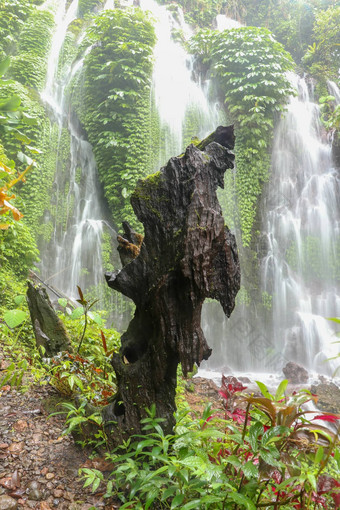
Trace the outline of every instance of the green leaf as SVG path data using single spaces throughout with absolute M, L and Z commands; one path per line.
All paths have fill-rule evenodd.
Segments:
M 92 492 L 95 492 L 98 488 L 100 484 L 101 481 L 100 478 L 95 478 L 95 480 L 93 482 L 92 488 Z
M 172 497 L 175 492 L 176 492 L 177 488 L 176 486 L 172 486 L 168 488 L 163 492 L 161 500 L 164 501 L 165 501 L 170 497 Z
M 279 455 L 278 451 L 277 453 L 277 450 L 275 454 L 271 449 L 271 451 L 265 450 L 261 450 L 260 452 L 260 456 L 265 463 L 275 467 L 281 467 L 281 463 L 276 460 Z
M 184 499 L 184 495 L 183 494 L 180 494 L 176 495 L 171 504 L 171 510 L 175 508 L 178 508 L 182 503 Z
M 315 455 L 314 463 L 317 464 L 319 464 L 323 457 L 324 453 L 324 448 L 321 446 L 320 446 L 317 451 Z
M 25 302 L 25 295 L 17 295 L 19 296 L 15 296 L 14 299 L 15 304 L 19 306 L 23 303 Z
M 249 428 L 249 435 L 248 439 L 251 446 L 253 452 L 256 453 L 258 450 L 258 436 L 263 433 L 263 425 L 262 423 L 258 421 L 253 425 Z
M 18 326 L 24 322 L 28 316 L 28 313 L 22 310 L 16 309 L 6 312 L 3 317 L 8 327 L 12 329 Z
M 24 164 L 28 166 L 32 165 L 33 164 L 34 166 L 35 163 L 33 159 L 23 153 L 24 152 L 19 151 L 17 154 L 18 159 Z
M 186 503 L 183 507 L 182 505 L 181 510 L 191 510 L 200 508 L 201 499 L 196 499 Z
M 288 380 L 286 379 L 282 381 L 278 387 L 275 396 L 275 400 L 278 401 L 283 397 L 286 390 L 288 384 Z
M 71 319 L 77 319 L 81 317 L 84 313 L 84 308 L 81 306 L 73 310 L 70 316 Z
M 4 101 L 0 102 L 0 111 L 12 112 L 17 110 L 21 103 L 21 99 L 18 95 L 14 95 L 10 98 Z
M 31 143 L 32 140 L 23 133 L 17 130 L 14 133 L 14 137 L 18 140 L 22 142 L 23 144 L 27 144 Z
M 253 502 L 248 498 L 242 494 L 236 493 L 237 492 L 232 492 L 228 494 L 228 499 L 230 499 L 248 510 L 256 510 L 256 508 Z
M 264 397 L 269 398 L 267 399 L 273 400 L 273 395 L 269 393 L 268 389 L 265 384 L 259 381 L 255 381 Z
M 26 145 L 26 149 L 28 149 L 34 154 L 42 154 L 43 152 L 43 151 L 37 148 L 33 147 L 29 145 Z
M 10 65 L 10 58 L 8 55 L 5 59 L 0 62 L 0 77 L 4 75 L 7 71 Z
M 313 490 L 316 491 L 317 489 L 317 481 L 315 475 L 313 473 L 307 472 L 307 478 L 310 483 Z
M 289 434 L 290 430 L 288 427 L 282 426 L 277 426 L 269 428 L 265 433 L 264 433 L 262 438 L 261 443 L 262 446 L 266 446 L 270 441 L 276 438 L 280 438 L 286 434 Z
M 242 468 L 243 472 L 245 476 L 248 480 L 252 478 L 257 478 L 258 476 L 258 468 L 252 461 L 248 461 Z
M 69 301 L 65 298 L 60 298 L 58 299 L 58 303 L 61 307 L 65 308 L 67 306 L 68 302 Z

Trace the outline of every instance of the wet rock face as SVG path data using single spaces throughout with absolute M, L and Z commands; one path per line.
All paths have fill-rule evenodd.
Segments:
M 169 417 L 173 415 L 177 364 L 181 363 L 184 374 L 192 370 L 194 365 L 209 357 L 211 352 L 201 329 L 201 310 L 204 300 L 208 297 L 216 299 L 220 302 L 225 313 L 229 316 L 234 308 L 235 298 L 240 286 L 240 271 L 235 239 L 225 224 L 216 194 L 217 186 L 223 187 L 224 172 L 233 167 L 234 156 L 230 150 L 234 143 L 233 128 L 229 126 L 219 128 L 197 147 L 190 145 L 183 156 L 170 159 L 167 165 L 158 172 L 139 182 L 131 198 L 131 202 L 137 217 L 144 224 L 145 235 L 137 255 L 120 271 L 106 274 L 108 285 L 134 300 L 136 307 L 135 315 L 122 339 L 122 346 L 119 354 L 114 355 L 112 363 L 117 375 L 121 405 L 118 411 L 126 419 L 128 402 L 138 402 L 133 414 L 137 417 L 139 405 L 146 405 L 145 399 L 156 404 L 159 414 Z M 142 388 L 131 393 L 125 389 L 137 375 Z M 135 233 L 124 224 L 124 236 L 128 244 L 134 243 Z
M 311 388 L 311 392 L 317 395 L 318 399 L 316 405 L 320 410 L 331 413 L 340 414 L 340 389 L 337 385 L 330 381 L 325 381 L 318 384 L 313 384 Z
M 285 376 L 291 383 L 296 384 L 308 382 L 309 376 L 309 375 L 306 369 L 302 366 L 294 362 L 290 361 L 285 366 L 282 370 Z

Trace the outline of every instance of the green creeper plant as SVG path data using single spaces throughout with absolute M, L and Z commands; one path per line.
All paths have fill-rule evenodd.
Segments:
M 268 180 L 270 165 L 270 150 L 275 119 L 283 112 L 288 98 L 294 91 L 285 73 L 295 67 L 292 58 L 274 38 L 268 29 L 252 27 L 242 27 L 237 29 L 227 30 L 220 33 L 215 31 L 203 30 L 197 33 L 193 38 L 190 45 L 191 49 L 205 64 L 209 64 L 212 73 L 218 81 L 231 119 L 234 121 L 236 130 L 236 143 L 235 147 L 236 163 L 235 192 L 239 210 L 243 245 L 250 246 L 257 209 L 257 201 L 261 194 L 263 184 Z

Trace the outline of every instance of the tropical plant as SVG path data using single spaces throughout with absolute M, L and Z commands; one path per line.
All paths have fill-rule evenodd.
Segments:
M 118 497 L 122 503 L 121 509 L 179 508 L 183 510 L 196 509 L 241 509 L 254 510 L 258 508 L 290 509 L 331 508 L 339 503 L 340 497 L 336 475 L 340 468 L 340 453 L 338 447 L 338 436 L 322 426 L 314 424 L 317 419 L 336 423 L 340 416 L 322 413 L 309 420 L 302 406 L 314 396 L 303 390 L 289 398 L 284 397 L 287 381 L 282 382 L 273 396 L 263 384 L 259 383 L 263 396 L 240 394 L 245 388 L 236 378 L 223 378 L 221 394 L 225 400 L 226 421 L 217 417 L 222 411 L 212 411 L 208 405 L 201 418 L 189 420 L 186 412 L 177 416 L 177 423 L 174 434 L 165 436 L 154 406 L 147 410 L 147 418 L 142 420 L 145 435 L 132 437 L 106 457 L 116 466 L 106 483 L 106 497 Z M 80 469 L 86 485 L 91 485 L 96 491 L 105 478 L 99 470 Z
M 129 197 L 139 178 L 147 173 L 150 151 L 149 137 L 150 129 L 150 90 L 152 70 L 152 52 L 155 41 L 154 28 L 149 16 L 138 9 L 130 10 L 114 10 L 105 11 L 93 19 L 92 25 L 88 28 L 82 49 L 90 45 L 91 51 L 84 57 L 84 67 L 80 74 L 76 75 L 71 87 L 71 102 L 76 111 L 81 122 L 87 133 L 95 154 L 100 178 L 114 221 L 118 224 L 126 219 L 136 225 L 136 219 L 132 213 Z

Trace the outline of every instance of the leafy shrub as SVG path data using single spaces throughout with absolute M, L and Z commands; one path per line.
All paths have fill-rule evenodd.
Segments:
M 336 422 L 340 416 L 321 414 L 308 421 L 308 413 L 300 407 L 313 397 L 303 390 L 289 398 L 283 398 L 287 381 L 282 381 L 274 397 L 263 384 L 259 383 L 263 396 L 238 395 L 245 388 L 236 378 L 224 378 L 220 392 L 225 400 L 225 421 L 218 419 L 208 405 L 201 419 L 189 420 L 186 413 L 178 417 L 174 435 L 164 435 L 161 425 L 162 419 L 158 418 L 154 407 L 147 411 L 148 417 L 142 420 L 145 435 L 131 438 L 113 453 L 108 453 L 107 457 L 116 465 L 107 482 L 106 497 L 117 496 L 122 503 L 121 509 L 175 508 L 188 509 L 232 509 L 281 508 L 285 510 L 303 508 L 334 508 L 339 502 L 340 497 L 336 475 L 340 468 L 340 453 L 338 447 L 338 437 L 327 429 L 313 423 L 316 419 Z M 95 491 L 104 480 L 100 470 L 80 469 L 86 486 L 91 485 Z

